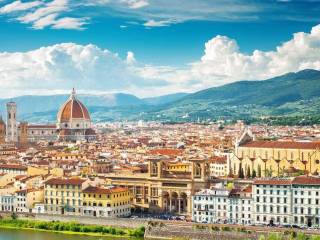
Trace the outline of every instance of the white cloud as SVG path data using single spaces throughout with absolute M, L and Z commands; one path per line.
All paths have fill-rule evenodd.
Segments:
M 129 8 L 134 9 L 142 8 L 148 6 L 149 4 L 148 0 L 124 0 L 124 2 L 126 2 L 128 4 Z
M 18 11 L 22 11 L 30 9 L 43 4 L 41 1 L 23 2 L 22 2 L 19 0 L 8 4 L 0 8 L 0 13 L 4 14 L 5 13 L 9 13 Z
M 0 53 L 0 80 L 1 88 L 0 92 L 1 96 L 6 96 L 11 92 L 23 92 L 26 94 L 37 90 L 39 94 L 57 90 L 66 90 L 70 89 L 74 86 L 78 89 L 89 91 L 104 91 L 108 92 L 115 91 L 133 91 L 133 89 L 143 86 L 159 85 L 166 84 L 164 81 L 156 80 L 149 81 L 137 75 L 131 68 L 127 62 L 108 50 L 103 50 L 93 45 L 78 45 L 71 43 L 65 43 L 41 48 L 28 52 L 6 53 L 7 52 Z M 134 59 L 133 54 L 128 54 L 130 61 Z
M 194 91 L 214 86 L 218 86 L 240 80 L 260 80 L 269 78 L 284 74 L 288 72 L 296 72 L 308 68 L 320 70 L 320 25 L 313 27 L 310 33 L 295 33 L 292 39 L 280 45 L 273 51 L 264 51 L 256 50 L 251 54 L 242 53 L 236 41 L 225 36 L 217 36 L 208 41 L 205 45 L 204 54 L 199 61 L 194 62 L 182 68 L 176 68 L 153 66 L 145 66 L 139 69 L 139 74 L 144 77 L 151 79 L 167 79 L 172 84 L 166 88 L 173 92 L 172 89 L 176 91 Z
M 128 64 L 132 64 L 136 63 L 136 60 L 133 52 L 129 51 L 127 53 L 126 61 Z
M 152 96 L 184 91 L 191 92 L 240 80 L 257 80 L 269 78 L 290 72 L 294 72 L 308 68 L 320 70 L 320 25 L 313 27 L 310 33 L 295 33 L 292 39 L 283 43 L 273 51 L 264 51 L 256 50 L 251 54 L 242 53 L 236 41 L 225 36 L 217 36 L 208 41 L 205 45 L 203 56 L 199 60 L 180 68 L 168 66 L 156 66 L 143 64 L 136 60 L 134 53 L 129 51 L 126 58 L 122 59 L 116 54 L 105 49 L 101 49 L 94 45 L 79 45 L 72 43 L 58 44 L 28 52 L 6 53 L 0 53 L 0 82 L 1 86 L 0 93 L 3 97 L 13 94 L 21 93 L 25 94 L 37 92 L 37 94 L 58 91 L 67 91 L 74 86 L 78 89 L 88 92 L 128 92 L 143 96 Z
M 168 26 L 174 23 L 176 23 L 175 21 L 169 20 L 161 20 L 157 21 L 152 19 L 150 20 L 149 20 L 143 24 L 146 27 L 159 27 Z
M 218 36 L 212 39 L 205 44 L 205 53 L 199 61 L 192 64 L 191 71 L 195 79 L 202 79 L 203 82 L 207 82 L 213 85 L 218 85 L 224 83 L 242 79 L 249 80 L 256 80 L 269 78 L 289 72 L 302 70 L 306 68 L 320 69 L 320 25 L 313 27 L 310 33 L 299 32 L 294 34 L 293 39 L 290 40 L 277 47 L 275 51 L 264 51 L 256 50 L 250 55 L 241 53 L 236 41 L 227 37 L 222 36 Z M 216 76 L 223 77 L 222 81 L 213 81 Z
M 65 16 L 65 14 L 72 11 L 72 8 L 69 0 L 52 0 L 50 1 L 40 1 L 26 2 L 16 1 L 12 3 L 8 4 L 4 6 L 0 9 L 0 13 L 5 14 L 10 14 L 14 12 L 20 11 L 19 16 L 14 15 L 15 19 L 23 23 L 27 24 L 31 24 L 33 29 L 42 29 L 46 27 L 50 27 L 54 29 L 71 29 L 82 30 L 88 22 L 89 18 L 85 17 L 73 17 Z

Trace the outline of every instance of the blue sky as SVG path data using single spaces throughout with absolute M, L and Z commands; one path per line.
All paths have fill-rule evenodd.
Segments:
M 183 91 L 193 91 L 242 79 L 258 79 L 270 77 L 276 74 L 299 70 L 305 66 L 317 68 L 318 59 L 313 55 L 306 61 L 304 57 L 291 56 L 293 62 L 282 68 L 263 73 L 264 66 L 259 61 L 260 72 L 255 72 L 250 75 L 246 72 L 236 77 L 230 69 L 216 68 L 217 62 L 223 66 L 231 61 L 256 61 L 253 55 L 254 50 L 260 51 L 271 69 L 276 64 L 270 60 L 268 52 L 274 52 L 285 43 L 294 40 L 294 34 L 300 32 L 308 34 L 314 43 L 318 36 L 309 32 L 320 23 L 320 2 L 315 0 L 296 1 L 292 0 L 216 0 L 171 0 L 46 0 L 16 1 L 0 0 L 0 52 L 18 53 L 20 57 L 6 55 L 4 60 L 11 63 L 8 67 L 0 68 L 0 77 L 10 79 L 16 84 L 5 92 L 14 95 L 38 92 L 45 93 L 53 87 L 56 92 L 65 91 L 68 86 L 75 85 L 82 91 L 89 86 L 92 92 L 109 92 L 120 91 L 145 96 L 154 88 L 162 89 L 159 94 Z M 32 64 L 21 68 L 21 58 L 36 62 L 43 61 L 43 72 L 39 72 L 38 81 L 44 78 L 48 85 L 42 84 L 38 87 L 24 84 L 32 74 L 24 74 Z M 75 60 L 83 50 L 91 52 L 86 60 L 92 62 L 98 56 L 102 62 L 93 66 L 89 73 L 80 69 Z M 52 51 L 57 59 L 66 61 L 71 70 L 59 68 L 52 60 Z M 117 80 L 117 69 L 128 69 L 128 75 L 122 76 Z M 44 74 L 51 72 L 58 73 L 54 79 Z M 132 53 L 133 61 L 128 65 L 128 52 Z M 111 80 L 107 83 L 102 76 L 108 76 Z M 239 54 L 239 59 L 235 60 L 233 52 Z M 113 53 L 106 57 L 104 50 Z M 72 79 L 76 77 L 80 79 L 78 84 Z M 56 46 L 64 43 L 69 43 L 72 45 Z M 245 62 L 241 69 L 247 66 L 249 62 Z M 113 81 L 123 82 L 118 86 Z M 39 51 L 45 52 L 39 57 Z M 186 77 L 192 72 L 192 78 Z M 91 87 L 98 84 L 99 88 Z M 67 82 L 64 87 L 61 82 Z M 223 58 L 226 62 L 220 63 Z M 110 71 L 104 72 L 108 67 Z M 220 52 L 220 47 L 225 52 Z M 278 55 L 273 58 L 278 59 Z

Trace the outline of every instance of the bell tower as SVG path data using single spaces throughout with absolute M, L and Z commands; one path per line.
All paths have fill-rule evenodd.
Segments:
M 25 147 L 28 143 L 28 123 L 26 122 L 21 122 L 20 125 L 20 130 L 19 143 L 20 145 Z
M 5 143 L 6 126 L 2 118 L 2 116 L 0 116 L 0 144 Z
M 18 140 L 18 132 L 16 116 L 17 110 L 17 106 L 15 102 L 8 102 L 6 106 L 7 106 L 7 114 L 6 133 L 6 141 L 9 142 L 17 142 Z

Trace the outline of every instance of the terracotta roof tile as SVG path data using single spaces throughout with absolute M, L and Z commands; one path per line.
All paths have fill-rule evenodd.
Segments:
M 320 148 L 320 142 L 303 142 L 285 141 L 286 142 L 278 141 L 253 141 L 240 145 L 242 147 L 262 148 L 271 148 L 290 149 L 315 149 Z

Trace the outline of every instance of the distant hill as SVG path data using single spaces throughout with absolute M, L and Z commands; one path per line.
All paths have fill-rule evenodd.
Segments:
M 209 100 L 231 105 L 235 105 L 252 104 L 270 106 L 278 106 L 285 103 L 301 100 L 305 100 L 320 96 L 320 71 L 307 69 L 296 73 L 290 73 L 277 77 L 262 81 L 242 81 L 236 82 L 219 87 L 211 88 L 191 94 L 180 101 L 181 104 L 185 101 Z
M 102 120 L 111 120 L 118 115 L 116 112 L 115 108 L 117 108 L 121 111 L 128 112 L 125 108 L 130 108 L 134 107 L 140 109 L 149 109 L 148 105 L 159 105 L 180 99 L 188 94 L 184 93 L 180 93 L 151 98 L 146 98 L 142 99 L 130 94 L 118 93 L 113 94 L 93 95 L 78 94 L 78 98 L 83 102 L 98 120 L 102 115 L 106 115 L 106 112 L 111 111 L 112 113 L 110 117 L 103 117 Z M 17 103 L 19 119 L 34 122 L 56 122 L 56 116 L 60 106 L 69 98 L 70 95 L 62 94 L 60 95 L 49 95 L 45 96 L 29 95 L 5 99 L 0 99 L 0 111 L 5 119 L 6 109 L 6 102 L 13 101 Z
M 296 73 L 290 73 L 266 80 L 254 81 L 240 81 L 218 87 L 209 88 L 186 96 L 179 100 L 167 104 L 147 113 L 145 117 L 150 119 L 195 121 L 197 120 L 238 119 L 259 118 L 269 116 L 303 116 L 313 114 L 320 114 L 320 71 L 307 69 Z
M 145 98 L 141 99 L 147 104 L 154 105 L 160 105 L 165 104 L 179 100 L 188 95 L 188 93 L 173 93 L 175 94 L 170 94 L 157 97 Z
M 303 120 L 313 118 L 317 119 L 309 122 L 315 122 L 320 124 L 320 71 L 307 69 L 296 73 L 290 73 L 266 80 L 248 81 L 240 81 L 218 87 L 209 88 L 192 94 L 180 93 L 151 98 L 147 98 L 141 99 L 133 95 L 119 93 L 115 94 L 95 95 L 79 95 L 79 97 L 89 109 L 92 119 L 98 122 L 124 120 L 135 120 L 142 119 L 147 120 L 170 121 L 213 121 L 223 119 L 227 120 L 244 119 L 263 119 L 273 117 L 286 117 Z M 53 95 L 51 96 L 23 96 L 10 99 L 0 99 L 0 110 L 4 113 L 5 107 L 5 103 L 11 100 L 17 102 L 18 106 L 18 118 L 32 122 L 55 122 L 58 109 L 67 99 L 69 95 Z
M 35 113 L 50 112 L 50 115 L 57 112 L 59 107 L 69 98 L 69 95 L 52 95 L 44 96 L 29 95 L 25 96 L 21 96 L 13 98 L 7 99 L 0 99 L 0 110 L 4 117 L 5 113 L 6 103 L 9 101 L 13 101 L 17 103 L 18 111 L 18 115 L 21 117 L 25 116 L 30 116 Z M 85 105 L 89 107 L 93 106 L 98 107 L 104 107 L 127 106 L 140 105 L 145 104 L 144 101 L 133 95 L 120 93 L 115 94 L 93 95 L 83 95 L 79 94 L 78 97 Z M 29 117 L 26 118 L 29 119 Z

